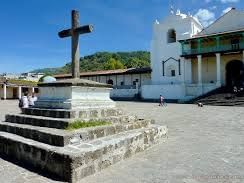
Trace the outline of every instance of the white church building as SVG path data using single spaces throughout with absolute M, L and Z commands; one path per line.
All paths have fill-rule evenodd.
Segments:
M 230 87 L 243 85 L 243 77 L 244 69 L 243 65 L 244 35 L 244 12 L 233 9 L 221 17 L 208 27 L 204 29 L 197 19 L 190 15 L 183 14 L 178 11 L 172 14 L 161 21 L 156 20 L 153 26 L 153 34 L 151 44 L 151 84 L 141 86 L 141 97 L 144 99 L 157 99 L 161 94 L 167 99 L 173 99 L 185 101 L 202 95 L 222 86 L 226 86 Z

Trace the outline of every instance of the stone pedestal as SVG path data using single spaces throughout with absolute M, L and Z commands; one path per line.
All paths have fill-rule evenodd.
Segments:
M 110 91 L 113 87 L 110 85 L 104 84 L 87 80 L 79 79 L 67 79 L 69 80 L 64 80 L 48 83 L 43 83 L 39 84 L 39 89 L 40 93 L 37 102 L 35 102 L 35 107 L 39 108 L 60 109 L 69 109 L 74 110 L 85 109 L 108 108 L 115 108 L 115 102 L 110 99 Z

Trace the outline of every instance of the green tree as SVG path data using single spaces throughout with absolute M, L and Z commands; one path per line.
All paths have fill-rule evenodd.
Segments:
M 131 52 L 114 52 L 116 53 L 108 52 L 98 52 L 94 54 L 86 56 L 80 58 L 80 68 L 81 72 L 94 71 L 102 70 L 107 69 L 112 69 L 131 68 L 146 67 L 150 66 L 150 53 L 146 51 L 133 51 Z M 69 73 L 71 73 L 71 63 L 69 62 L 62 67 L 56 68 L 50 68 L 38 69 L 30 72 L 41 72 L 50 75 Z
M 107 70 L 108 70 L 123 69 L 124 67 L 124 65 L 118 60 L 113 59 L 115 58 L 110 58 L 104 65 L 104 69 Z
M 137 58 L 130 58 L 126 64 L 125 66 L 128 68 L 137 68 L 148 67 L 150 65 L 147 61 Z

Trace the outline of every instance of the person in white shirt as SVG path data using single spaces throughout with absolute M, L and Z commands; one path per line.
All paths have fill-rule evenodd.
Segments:
M 35 94 L 36 93 L 32 93 L 32 95 L 28 97 L 29 105 L 30 106 L 34 106 L 35 102 L 36 100 L 37 102 L 37 98 Z
M 28 108 L 29 106 L 28 96 L 28 92 L 24 92 L 24 96 L 22 96 L 21 100 L 22 104 L 22 108 Z

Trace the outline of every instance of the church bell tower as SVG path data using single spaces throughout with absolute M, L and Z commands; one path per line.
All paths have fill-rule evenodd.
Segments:
M 160 21 L 156 20 L 153 25 L 153 33 L 151 43 L 151 53 L 152 83 L 157 85 L 164 84 L 180 84 L 185 82 L 185 73 L 186 67 L 184 61 L 181 57 L 181 46 L 178 40 L 190 38 L 202 30 L 202 26 L 197 19 L 190 15 L 182 14 L 179 9 L 174 13 L 174 8 L 171 0 L 170 7 L 170 12 L 168 16 L 164 20 Z

